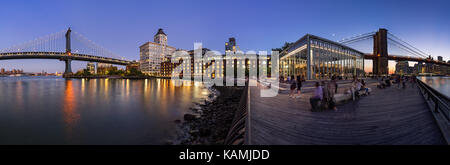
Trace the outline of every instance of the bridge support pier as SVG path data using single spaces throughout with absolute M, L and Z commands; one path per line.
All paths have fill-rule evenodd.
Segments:
M 63 60 L 65 61 L 65 70 L 64 74 L 72 74 L 71 65 L 71 63 L 72 59 L 67 59 Z
M 373 74 L 378 76 L 390 74 L 388 72 L 388 54 L 387 35 L 387 30 L 385 29 L 379 29 L 379 31 L 373 36 L 374 46 L 373 51 L 373 55 L 375 55 L 375 57 L 373 60 Z

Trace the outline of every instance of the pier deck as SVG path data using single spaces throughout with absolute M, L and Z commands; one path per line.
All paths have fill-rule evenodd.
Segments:
M 425 101 L 416 86 L 412 87 L 409 83 L 407 89 L 398 89 L 396 85 L 385 89 L 376 89 L 375 82 L 369 83 L 373 91 L 371 95 L 362 97 L 358 101 L 350 102 L 338 106 L 338 111 L 328 110 L 317 112 L 311 112 L 310 109 L 309 99 L 312 94 L 312 82 L 308 82 L 306 86 L 301 98 L 289 98 L 288 91 L 282 90 L 277 97 L 267 98 L 260 97 L 260 87 L 251 87 L 250 92 L 250 144 L 276 144 L 287 145 L 296 144 L 300 145 L 305 144 L 409 144 L 447 144 L 439 130 Z M 344 88 L 348 87 L 350 83 L 341 83 L 339 92 L 343 92 Z

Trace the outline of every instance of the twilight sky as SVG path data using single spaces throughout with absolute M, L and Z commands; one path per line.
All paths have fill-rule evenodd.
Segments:
M 423 51 L 435 57 L 439 55 L 444 57 L 444 60 L 450 60 L 450 2 L 443 0 L 439 1 L 427 0 L 363 0 L 359 1 L 345 0 L 330 0 L 302 1 L 298 0 L 248 1 L 228 0 L 224 1 L 208 0 L 179 1 L 169 0 L 71 0 L 6 0 L 1 2 L 0 11 L 0 49 L 61 31 L 69 27 L 98 44 L 119 55 L 131 59 L 139 59 L 139 46 L 148 41 L 152 41 L 158 28 L 163 28 L 168 37 L 169 45 L 183 49 L 192 49 L 194 42 L 202 42 L 204 47 L 224 52 L 224 43 L 230 37 L 236 37 L 237 43 L 243 51 L 253 50 L 258 51 L 279 47 L 286 41 L 294 42 L 307 33 L 312 34 L 336 41 L 348 37 L 363 33 L 375 31 L 379 28 L 386 28 L 392 33 Z M 43 70 L 49 72 L 64 72 L 64 63 L 57 60 L 9 60 L 0 62 L 0 68 L 13 69 L 11 68 L 23 69 L 27 72 L 38 72 Z M 85 67 L 86 62 L 73 62 L 73 71 Z

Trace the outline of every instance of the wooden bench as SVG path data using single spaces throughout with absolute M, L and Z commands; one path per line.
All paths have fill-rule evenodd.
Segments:
M 342 103 L 352 99 L 352 95 L 350 94 L 336 94 L 334 95 L 334 99 L 337 105 L 337 103 Z

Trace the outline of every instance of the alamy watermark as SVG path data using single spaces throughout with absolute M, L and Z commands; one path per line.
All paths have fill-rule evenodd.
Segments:
M 261 97 L 274 97 L 278 95 L 279 85 L 279 51 L 272 51 L 269 56 L 267 51 L 249 51 L 245 52 L 239 51 L 227 51 L 225 55 L 223 55 L 218 51 L 211 50 L 211 51 L 204 52 L 201 43 L 194 43 L 194 53 L 190 55 L 187 51 L 179 50 L 172 54 L 171 61 L 174 62 L 181 62 L 172 70 L 171 79 L 175 81 L 175 86 L 190 85 L 190 83 L 183 83 L 193 81 L 202 82 L 204 86 L 210 87 L 214 85 L 219 86 L 245 86 L 247 82 L 249 86 L 257 86 L 259 84 L 266 87 L 261 89 Z M 270 77 L 268 74 L 270 71 Z

